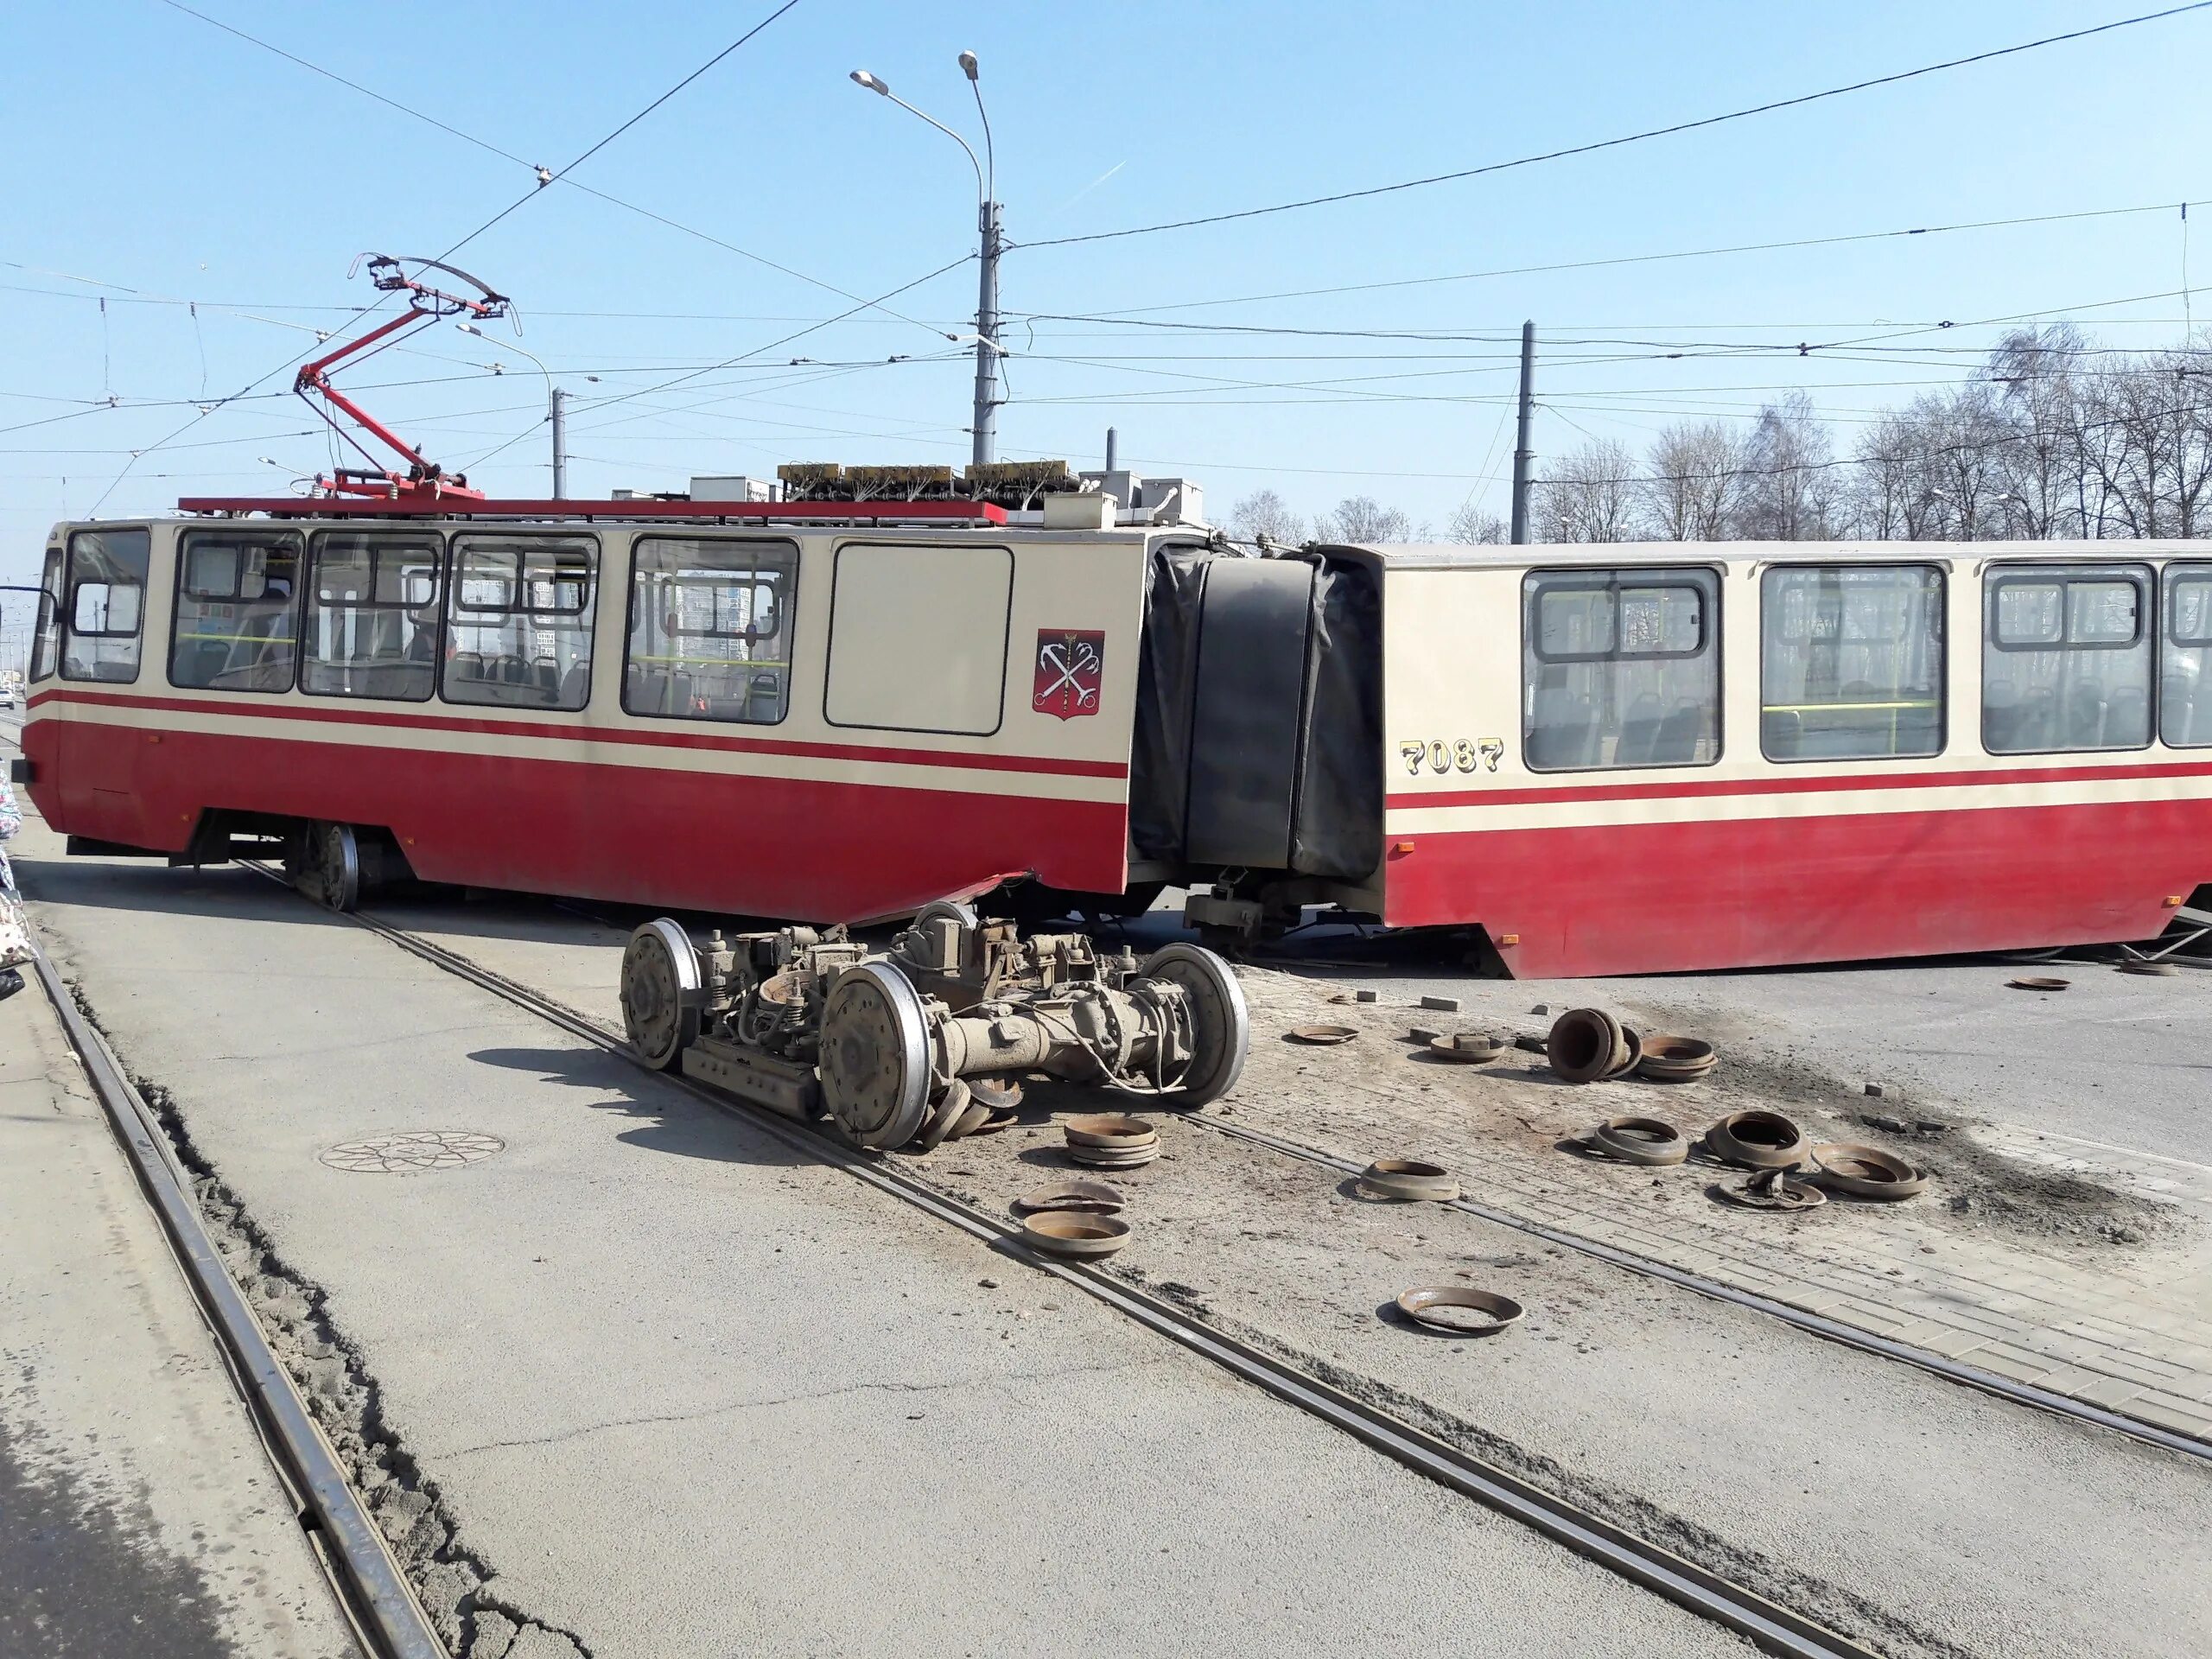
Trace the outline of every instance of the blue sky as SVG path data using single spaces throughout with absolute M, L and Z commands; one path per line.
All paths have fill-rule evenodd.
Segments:
M 1008 314 L 1142 313 L 1134 322 L 1015 321 L 1001 453 L 1096 463 L 1109 422 L 1133 465 L 1198 476 L 1215 511 L 1264 486 L 1309 512 L 1363 490 L 1436 522 L 1468 498 L 1503 508 L 1514 332 L 1533 316 L 1543 343 L 1536 449 L 1556 455 L 1599 434 L 1637 445 L 1681 413 L 1748 417 L 1776 388 L 1802 385 L 1843 426 L 1967 370 L 2005 317 L 2075 315 L 2117 344 L 2165 344 L 2183 333 L 2183 199 L 2212 197 L 2212 10 L 1685 135 L 1465 181 L 1201 229 L 1008 253 L 1001 296 Z M 752 42 L 578 168 L 575 179 L 860 296 L 875 295 L 957 257 L 973 244 L 973 176 L 952 143 L 845 79 L 865 66 L 942 121 L 976 132 L 957 50 L 981 54 L 1008 234 L 1017 245 L 1383 183 L 1694 118 L 2128 16 L 2126 3 L 1768 4 L 1019 4 L 804 0 Z M 346 268 L 360 250 L 435 254 L 530 188 L 529 172 L 150 0 L 17 0 L 0 19 L 0 143 L 15 162 L 0 207 L 0 563 L 17 581 L 56 517 L 162 511 L 181 493 L 274 489 L 329 461 L 309 412 L 282 395 L 231 404 L 119 473 L 195 411 L 133 402 L 217 398 L 277 369 L 371 294 Z M 520 303 L 526 345 L 574 391 L 571 493 L 681 487 L 692 473 L 767 472 L 780 460 L 964 461 L 970 368 L 945 340 L 975 305 L 972 264 L 868 313 L 659 394 L 628 396 L 701 365 L 739 357 L 846 308 L 836 295 L 556 183 L 455 256 Z M 716 4 L 387 5 L 194 0 L 202 10 L 515 153 L 558 168 L 772 8 Z M 501 494 L 544 493 L 543 380 L 525 358 L 444 328 L 353 373 L 368 404 L 435 455 Z M 2160 203 L 2160 211 L 1998 229 L 1192 308 L 1206 299 Z M 1877 351 L 1712 353 L 1878 334 L 1948 321 Z M 1459 341 L 1205 331 L 1219 327 L 1473 334 Z M 2198 270 L 2212 272 L 2212 205 L 2198 209 Z

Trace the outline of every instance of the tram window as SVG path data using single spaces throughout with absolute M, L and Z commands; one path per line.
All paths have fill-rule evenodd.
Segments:
M 2151 740 L 2151 572 L 2145 565 L 1995 567 L 1986 579 L 1985 605 L 1986 647 L 1983 659 L 1983 729 L 1985 747 L 1993 753 L 2050 753 L 2140 748 Z
M 41 575 L 29 677 L 34 683 L 50 677 L 58 667 L 62 594 L 64 588 L 65 553 L 60 543 L 47 548 Z
M 1014 561 L 1007 547 L 846 543 L 836 554 L 824 712 L 831 725 L 968 735 L 990 735 L 1001 726 Z
M 297 534 L 194 530 L 183 535 L 169 671 L 170 682 L 178 687 L 279 693 L 292 689 L 295 675 L 302 545 Z
M 122 683 L 137 679 L 142 658 L 143 603 L 149 559 L 150 532 L 143 529 L 73 531 L 68 538 L 67 596 L 59 608 L 63 635 L 60 671 L 65 679 Z
M 2164 631 L 2161 646 L 2160 736 L 2164 744 L 2177 747 L 2212 747 L 2212 564 L 2170 564 L 2164 571 Z
M 628 644 L 621 704 L 632 715 L 776 724 L 787 711 L 797 546 L 789 543 L 651 537 L 639 538 L 633 547 Z
M 1932 756 L 1944 745 L 1944 575 L 1932 566 L 1789 566 L 1771 567 L 1762 577 L 1762 752 L 1777 761 Z
M 1711 570 L 1686 568 L 1530 573 L 1524 580 L 1524 759 L 1533 771 L 1637 768 L 1713 764 L 1719 756 L 1719 585 Z
M 592 643 L 592 600 L 598 547 L 593 539 L 478 534 L 455 537 L 447 616 L 448 646 L 440 690 L 448 702 L 580 711 L 588 701 Z
M 436 670 L 442 548 L 435 537 L 403 532 L 321 531 L 314 537 L 300 689 L 312 694 L 425 701 L 432 695 Z

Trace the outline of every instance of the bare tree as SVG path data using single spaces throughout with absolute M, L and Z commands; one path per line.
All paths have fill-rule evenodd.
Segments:
M 1382 506 L 1372 497 L 1362 495 L 1345 498 L 1316 521 L 1315 539 L 1352 544 L 1403 543 L 1413 539 L 1414 529 L 1411 520 L 1401 509 Z
M 1549 543 L 1617 543 L 1634 539 L 1637 532 L 1637 512 L 1640 480 L 1634 459 L 1622 444 L 1610 440 L 1592 440 L 1545 468 L 1532 493 L 1536 539 Z
M 1639 486 L 1642 505 L 1655 533 L 1675 541 L 1713 541 L 1730 537 L 1747 490 L 1748 445 L 1721 420 L 1678 423 L 1661 431 L 1648 455 L 1649 473 Z
M 1485 511 L 1470 499 L 1455 509 L 1446 520 L 1444 535 L 1446 541 L 1463 544 L 1503 544 L 1507 540 L 1510 529 L 1506 521 L 1497 514 Z
M 1808 394 L 1794 390 L 1763 410 L 1749 442 L 1740 533 L 1751 539 L 1810 541 L 1831 539 L 1840 502 L 1840 480 L 1834 474 L 1832 442 Z
M 1229 521 L 1230 534 L 1239 541 L 1255 542 L 1263 537 L 1274 543 L 1294 546 L 1305 539 L 1305 522 L 1275 491 L 1264 488 L 1242 498 L 1232 508 Z

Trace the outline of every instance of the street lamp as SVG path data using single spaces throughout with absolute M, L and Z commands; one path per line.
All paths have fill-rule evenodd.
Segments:
M 512 350 L 531 359 L 540 370 L 547 382 L 551 435 L 552 499 L 566 499 L 566 460 L 564 441 L 564 391 L 555 385 L 550 369 L 535 353 L 510 340 L 492 340 L 476 323 L 463 320 L 454 325 L 461 332 L 483 340 L 502 350 Z M 500 372 L 499 365 L 493 365 L 493 372 Z
M 1001 401 L 998 395 L 998 261 L 1003 246 L 1000 205 L 995 199 L 995 150 L 987 113 L 981 96 L 978 60 L 973 51 L 962 51 L 957 59 L 974 92 L 985 139 L 985 156 L 980 160 L 970 144 L 957 132 L 893 94 L 886 81 L 865 70 L 851 71 L 850 79 L 895 104 L 959 143 L 976 170 L 979 193 L 980 276 L 975 338 L 976 359 L 971 461 L 977 465 L 988 465 L 995 458 L 995 415 Z

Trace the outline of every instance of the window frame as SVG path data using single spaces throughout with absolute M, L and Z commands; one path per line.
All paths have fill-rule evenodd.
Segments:
M 2024 757 L 2087 755 L 2141 753 L 2161 741 L 2160 654 L 2156 647 L 2161 626 L 2157 608 L 2162 587 L 2159 568 L 2144 560 L 2084 560 L 2045 563 L 2012 563 L 1989 565 L 1982 578 L 1977 626 L 1981 651 L 1975 713 L 1977 740 L 1984 753 L 1999 760 L 2016 760 Z M 2150 645 L 2146 689 L 2147 735 L 2143 743 L 2087 748 L 1997 750 L 1988 745 L 1988 694 L 1990 652 L 2022 655 L 2028 652 L 2133 651 L 2147 641 Z M 2120 573 L 2116 579 L 2135 582 L 2139 598 L 2135 638 L 2127 642 L 2069 641 L 2072 612 L 2067 589 L 2076 573 L 2095 570 Z M 1994 624 L 1999 589 L 2011 583 L 2032 582 L 2040 571 L 2044 585 L 2056 579 L 2061 588 L 2060 638 L 2056 643 L 2006 645 L 1997 641 Z M 2087 581 L 2113 581 L 2113 575 L 2083 575 Z
M 79 528 L 69 531 L 62 550 L 60 595 L 56 606 L 54 675 L 64 680 L 78 683 L 134 684 L 143 673 L 147 613 L 147 597 L 152 574 L 152 535 L 150 526 L 124 524 L 108 526 Z M 118 532 L 143 534 L 147 539 L 146 570 L 136 586 L 138 596 L 137 616 L 132 629 L 79 630 L 75 624 L 80 590 L 87 586 L 133 586 L 112 582 L 90 583 L 76 576 L 77 543 L 80 538 Z M 86 673 L 72 673 L 69 665 L 71 642 L 79 639 L 92 640 L 131 640 L 137 647 L 129 676 L 119 678 Z
M 1760 758 L 1766 763 L 1779 766 L 1813 764 L 1859 764 L 1872 761 L 1903 762 L 1938 759 L 1949 752 L 1950 677 L 1953 666 L 1949 622 L 1950 572 L 1942 563 L 1923 559 L 1889 559 L 1859 562 L 1772 561 L 1759 573 L 1758 695 Z M 1764 624 L 1768 607 L 1766 582 L 1770 575 L 1809 570 L 1844 570 L 1848 569 L 1899 569 L 1931 571 L 1936 577 L 1936 615 L 1939 625 L 1937 641 L 1941 655 L 1936 679 L 1937 743 L 1935 749 L 1924 753 L 1837 756 L 1777 756 L 1768 752 L 1765 734 L 1767 639 Z
M 302 696 L 357 701 L 429 702 L 438 696 L 447 623 L 445 585 L 448 578 L 448 537 L 434 529 L 325 525 L 309 533 L 302 584 L 303 605 L 296 657 L 295 685 Z M 435 587 L 429 603 L 435 613 L 429 688 L 419 696 L 317 690 L 308 684 L 310 632 L 304 626 L 307 616 L 317 611 L 409 611 L 421 608 L 401 601 L 367 601 L 346 605 L 325 605 L 319 594 L 324 543 L 333 536 L 412 537 L 416 546 L 429 551 Z M 373 594 L 379 548 L 373 547 L 370 591 Z M 323 658 L 315 658 L 315 662 L 329 667 Z
M 2157 571 L 2158 621 L 2152 677 L 2154 693 L 2152 736 L 2159 747 L 2183 751 L 2196 751 L 2212 747 L 2212 738 L 2202 742 L 2175 742 L 2165 736 L 2165 703 L 2166 660 L 2169 649 L 2206 652 L 2205 671 L 2212 672 L 2212 630 L 2199 638 L 2184 638 L 2175 632 L 2176 607 L 2170 602 L 2169 588 L 2182 581 L 2202 582 L 2212 589 L 2212 560 L 2183 557 L 2170 560 Z M 2212 594 L 2208 594 L 2205 607 L 2208 627 L 2212 629 Z
M 823 724 L 838 729 L 893 732 L 963 738 L 991 738 L 1005 730 L 1007 699 L 1007 683 L 1011 664 L 1012 620 L 1020 563 L 1013 543 L 899 541 L 855 537 L 839 543 L 832 553 L 830 596 L 824 639 L 822 708 Z M 902 550 L 948 548 L 966 551 L 1002 552 L 1007 560 L 1007 582 L 995 724 L 985 730 L 906 725 L 892 726 L 838 720 L 830 711 L 834 683 L 834 651 L 836 636 L 836 594 L 843 554 L 850 548 Z
M 307 532 L 298 528 L 279 529 L 254 524 L 238 528 L 209 524 L 187 526 L 176 537 L 174 587 L 165 677 L 174 689 L 230 695 L 283 696 L 298 689 L 302 653 L 302 620 L 308 571 Z M 285 683 L 276 686 L 217 686 L 190 684 L 175 680 L 180 625 L 186 600 L 257 605 L 236 591 L 245 566 L 242 557 L 233 575 L 232 593 L 226 596 L 193 593 L 187 585 L 188 565 L 195 539 L 213 536 L 272 545 L 289 541 L 295 545 L 296 576 L 289 602 L 291 624 L 289 673 Z
M 629 718 L 664 721 L 680 724 L 724 723 L 760 728 L 779 727 L 789 719 L 793 703 L 793 685 L 796 678 L 801 547 L 795 537 L 685 535 L 640 531 L 630 543 L 618 702 L 621 712 Z M 788 549 L 790 556 L 788 593 L 779 597 L 780 630 L 788 641 L 791 660 L 786 663 L 779 713 L 773 721 L 755 721 L 739 716 L 679 714 L 632 709 L 628 702 L 638 616 L 641 550 L 653 542 L 711 543 L 718 546 Z M 744 636 L 679 630 L 683 637 L 724 639 Z
M 60 592 L 66 590 L 67 577 L 67 554 L 65 542 L 48 543 L 41 559 L 38 604 L 34 616 L 30 658 L 27 665 L 26 685 L 41 683 L 58 676 L 63 655 Z M 42 673 L 38 671 L 41 647 L 50 640 L 51 655 Z
M 1714 565 L 1692 563 L 1649 566 L 1628 565 L 1601 567 L 1616 576 L 1623 571 L 1651 571 L 1656 579 L 1625 584 L 1600 578 L 1592 567 L 1524 566 L 1519 569 L 1518 614 L 1519 707 L 1516 715 L 1520 760 L 1524 769 L 1535 775 L 1570 777 L 1639 772 L 1709 768 L 1719 765 L 1726 753 L 1726 570 Z M 1614 766 L 1537 766 L 1530 757 L 1529 717 L 1535 688 L 1529 678 L 1531 663 L 1573 666 L 1604 662 L 1676 662 L 1691 660 L 1709 652 L 1713 659 L 1714 750 L 1709 760 Z M 1689 589 L 1700 598 L 1700 643 L 1696 651 L 1547 654 L 1537 646 L 1538 629 L 1533 627 L 1544 593 L 1555 590 L 1618 589 L 1624 585 L 1642 589 L 1673 587 Z M 1711 616 L 1703 614 L 1707 590 L 1688 577 L 1694 574 L 1710 579 Z
M 597 681 L 599 601 L 606 574 L 606 543 L 601 534 L 588 529 L 510 530 L 495 526 L 474 526 L 456 530 L 447 540 L 443 593 L 441 596 L 440 653 L 434 683 L 435 701 L 454 708 L 573 715 L 588 710 Z M 504 622 L 518 618 L 550 618 L 560 623 L 579 623 L 585 644 L 583 696 L 576 705 L 458 698 L 448 695 L 448 672 L 459 652 L 447 649 L 454 628 L 492 626 L 493 617 Z M 468 543 L 480 539 L 500 543 L 581 543 L 588 550 L 586 590 L 577 609 L 537 609 L 524 603 L 498 609 L 470 604 L 462 599 L 461 565 Z M 527 601 L 529 586 L 518 557 L 513 588 L 516 599 Z M 454 616 L 461 610 L 483 620 Z

